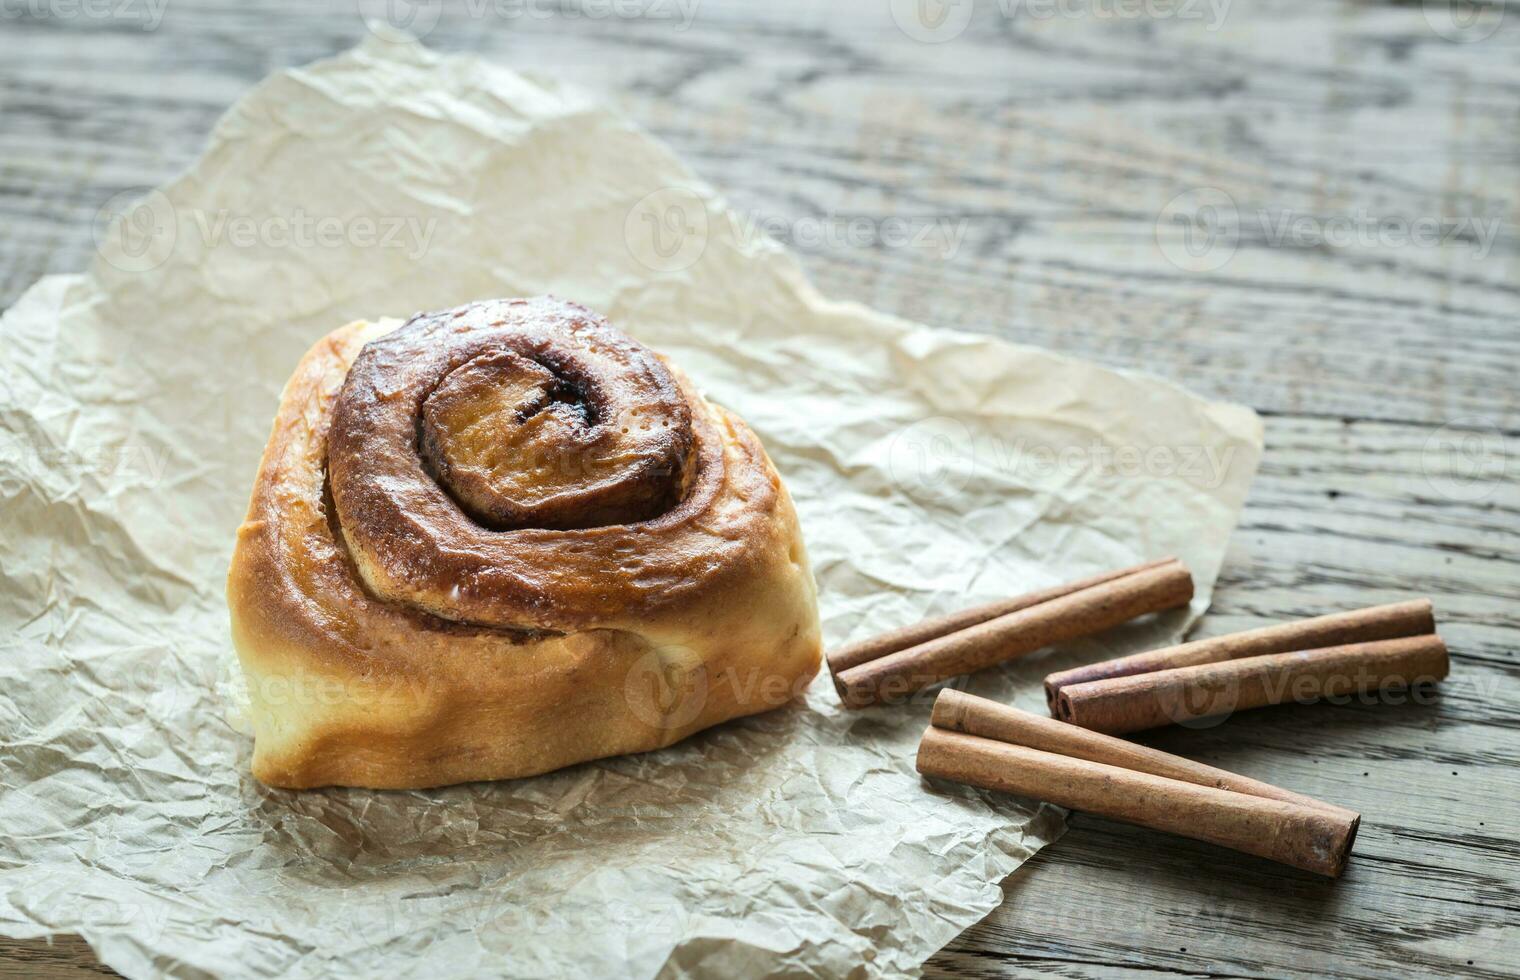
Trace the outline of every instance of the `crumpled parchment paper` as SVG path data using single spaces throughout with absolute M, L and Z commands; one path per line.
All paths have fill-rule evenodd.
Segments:
M 90 274 L 44 279 L 6 313 L 0 332 L 0 932 L 21 937 L 81 932 L 107 964 L 131 976 L 903 976 L 1000 902 L 999 880 L 1062 829 L 1058 810 L 919 779 L 912 763 L 928 704 L 845 714 L 822 676 L 801 705 L 716 729 L 663 752 L 589 764 L 535 779 L 424 792 L 272 792 L 249 778 L 250 739 L 239 725 L 223 591 L 226 562 L 282 383 L 314 338 L 351 318 L 409 314 L 485 297 L 553 293 L 588 304 L 673 359 L 758 431 L 795 494 L 819 581 L 826 637 L 833 644 L 926 615 L 1174 552 L 1189 562 L 1200 587 L 1191 609 L 963 681 L 973 691 L 1037 707 L 1046 670 L 1174 639 L 1204 607 L 1261 448 L 1260 422 L 1245 408 L 1204 402 L 1168 384 L 977 336 L 941 332 L 819 297 L 790 257 L 743 221 L 652 138 L 581 96 L 469 58 L 440 58 L 414 45 L 374 41 L 351 54 L 269 78 L 221 120 L 201 161 L 168 187 L 117 205 Z

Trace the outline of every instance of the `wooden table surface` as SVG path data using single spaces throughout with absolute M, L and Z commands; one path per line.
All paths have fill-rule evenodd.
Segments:
M 1201 635 L 1429 594 L 1454 655 L 1453 676 L 1429 703 L 1292 707 L 1248 713 L 1204 731 L 1162 731 L 1152 743 L 1361 810 L 1363 827 L 1347 877 L 1333 883 L 1210 847 L 1076 814 L 1067 835 L 1005 882 L 1006 903 L 930 961 L 929 976 L 1176 974 L 1237 977 L 1433 975 L 1520 976 L 1520 661 L 1520 237 L 1520 10 L 1448 8 L 1444 2 L 1346 3 L 1310 0 L 922 0 L 759 4 L 712 0 L 416 1 L 413 23 L 432 45 L 556 75 L 598 91 L 669 143 L 734 202 L 798 250 L 823 292 L 931 323 L 989 333 L 1171 378 L 1204 395 L 1249 403 L 1265 416 L 1268 448 Z M 219 113 L 264 74 L 343 50 L 366 32 L 351 0 L 271 2 L 6 0 L 0 21 L 0 307 L 42 274 L 85 268 L 96 210 L 118 191 L 159 183 L 191 160 Z M 0 943 L 0 976 L 78 976 L 103 971 L 79 939 Z M 904 218 L 911 235 L 880 241 L 889 216 Z

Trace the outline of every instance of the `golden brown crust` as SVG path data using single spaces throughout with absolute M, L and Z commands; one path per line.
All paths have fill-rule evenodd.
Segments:
M 492 342 L 434 360 L 444 371 L 411 373 L 423 387 L 408 389 L 392 374 L 393 398 L 413 398 L 409 449 L 373 440 L 388 389 L 382 372 L 351 373 L 359 359 L 380 364 L 424 335 L 435 352 L 448 339 L 393 322 L 350 324 L 314 345 L 287 384 L 235 550 L 228 586 L 234 640 L 248 681 L 255 734 L 254 774 L 274 786 L 416 787 L 528 775 L 597 757 L 661 747 L 722 720 L 775 707 L 797 694 L 819 666 L 816 599 L 791 502 L 753 433 L 732 415 L 700 398 L 682 376 L 581 308 L 538 299 L 516 307 L 476 306 L 452 322 L 471 344 L 493 328 Z M 482 357 L 523 356 L 524 347 L 500 344 L 504 323 L 542 330 L 535 340 L 557 378 L 575 353 L 570 321 L 604 353 L 638 355 L 576 376 L 604 421 L 639 404 L 675 426 L 672 435 L 638 442 L 632 465 L 595 470 L 609 479 L 582 498 L 562 474 L 549 474 L 543 499 L 569 491 L 559 510 L 571 524 L 633 512 L 628 523 L 564 529 L 530 527 L 496 530 L 478 525 L 428 473 L 424 402 L 450 374 Z M 435 412 L 435 451 L 480 464 L 481 433 L 455 438 L 467 425 L 501 426 L 503 402 L 482 381 L 503 375 L 496 366 L 464 378 Z M 660 492 L 666 479 L 677 497 L 650 520 L 635 519 Z M 552 421 L 548 439 L 608 440 Z M 484 459 L 485 483 L 504 475 L 500 460 Z M 536 381 L 532 367 L 508 364 L 508 376 Z M 527 500 L 543 487 L 531 482 L 508 490 Z M 642 377 L 619 393 L 627 363 Z M 345 452 L 339 468 L 337 419 L 343 420 Z

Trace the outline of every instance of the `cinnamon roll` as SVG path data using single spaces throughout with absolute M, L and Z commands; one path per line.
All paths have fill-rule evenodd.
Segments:
M 228 584 L 233 638 L 246 679 L 255 738 L 252 773 L 266 784 L 295 788 L 329 785 L 400 788 L 532 775 L 590 759 L 663 747 L 717 722 L 774 708 L 797 695 L 817 670 L 821 651 L 815 592 L 791 499 L 755 435 L 736 416 L 705 400 L 682 373 L 587 309 L 551 298 L 487 301 L 400 321 L 356 322 L 332 332 L 307 353 L 286 386 L 235 548 Z

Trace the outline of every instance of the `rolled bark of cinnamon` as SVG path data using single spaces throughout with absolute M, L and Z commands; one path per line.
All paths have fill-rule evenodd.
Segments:
M 1450 670 L 1446 644 L 1435 634 L 1261 656 L 1067 685 L 1056 694 L 1056 714 L 1063 721 L 1107 734 L 1120 734 L 1284 702 L 1300 702 L 1391 689 L 1444 679 Z
M 1052 715 L 1056 715 L 1057 694 L 1064 687 L 1085 682 L 1262 655 L 1305 650 L 1434 633 L 1435 627 L 1432 602 L 1427 598 L 1375 606 L 1211 638 L 1109 660 L 1050 674 L 1045 680 L 1046 695 Z
M 1214 788 L 930 726 L 924 734 L 917 757 L 917 769 L 922 774 L 1027 797 L 1224 846 L 1329 877 L 1338 877 L 1343 871 L 1360 823 L 1356 815 Z
M 1353 811 L 1214 767 L 1073 725 L 1021 711 L 1016 708 L 955 690 L 942 690 L 934 705 L 931 722 L 936 727 L 1034 749 L 1208 787 L 1313 808 L 1323 809 L 1353 820 L 1359 816 Z
M 843 704 L 854 709 L 906 696 L 940 680 L 985 668 L 1051 645 L 1099 632 L 1139 616 L 1185 605 L 1193 595 L 1192 576 L 1181 562 L 1174 559 L 1032 605 L 924 643 L 896 651 L 836 673 L 834 679 Z
M 1173 556 L 1131 567 L 1106 572 L 1046 589 L 973 607 L 924 620 L 918 623 L 873 636 L 830 652 L 826 658 L 831 673 L 835 675 L 867 662 L 1023 609 L 1120 578 L 1177 561 Z

